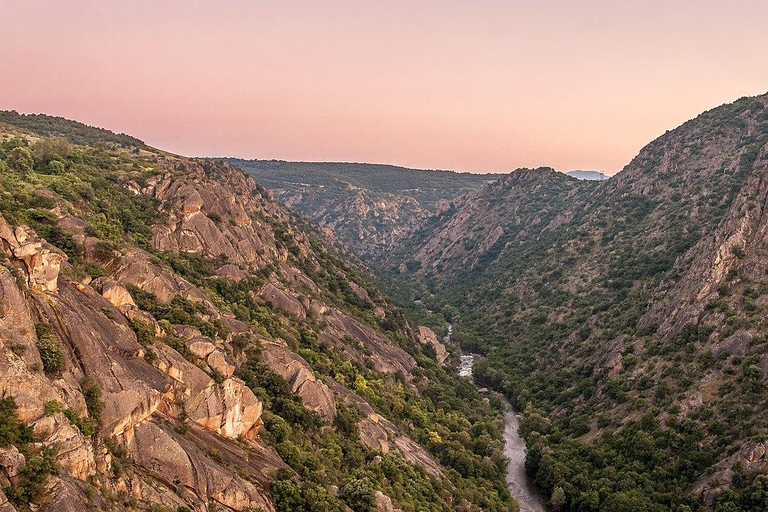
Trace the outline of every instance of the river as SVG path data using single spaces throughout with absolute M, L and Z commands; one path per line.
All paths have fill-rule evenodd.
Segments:
M 519 504 L 521 512 L 545 512 L 545 508 L 542 504 L 525 471 L 526 446 L 524 441 L 519 434 L 520 421 L 516 413 L 508 403 L 505 417 L 503 437 L 504 441 L 504 455 L 508 462 L 507 468 L 506 481 L 509 491 Z M 461 354 L 458 370 L 459 376 L 472 379 L 472 371 L 474 360 L 474 355 L 468 354 Z M 445 342 L 449 342 L 453 333 L 452 325 L 448 324 L 448 332 L 444 339 Z

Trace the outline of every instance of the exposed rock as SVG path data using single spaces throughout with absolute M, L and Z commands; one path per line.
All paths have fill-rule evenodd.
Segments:
M 89 284 L 101 294 L 105 298 L 117 308 L 123 312 L 129 309 L 136 308 L 136 304 L 127 289 L 112 279 L 105 277 L 100 277 Z
M 32 290 L 53 293 L 58 290 L 58 279 L 61 263 L 68 258 L 62 251 L 36 236 L 30 228 L 21 226 L 11 229 L 10 225 L 0 215 L 0 237 L 4 250 L 9 253 L 17 260 L 21 262 L 25 271 L 27 284 Z
M 218 276 L 224 277 L 233 281 L 240 281 L 248 277 L 248 274 L 242 270 L 237 266 L 232 264 L 228 264 L 222 266 L 218 268 L 216 272 Z
M 442 479 L 444 475 L 440 466 L 423 448 L 398 430 L 397 426 L 377 413 L 373 409 L 364 399 L 332 380 L 329 384 L 335 393 L 349 405 L 357 407 L 364 416 L 358 423 L 361 442 L 370 449 L 387 453 L 393 448 L 397 449 L 406 460 L 422 468 L 429 474 L 438 479 Z
M 259 298 L 275 307 L 288 312 L 297 317 L 302 318 L 306 318 L 306 312 L 300 301 L 285 291 L 278 288 L 271 283 L 267 283 L 258 294 Z
M 178 437 L 170 431 L 152 422 L 148 422 L 137 427 L 133 442 L 128 445 L 128 449 L 137 464 L 168 484 L 193 493 L 183 492 L 188 500 L 204 505 L 211 500 L 235 510 L 242 510 L 248 508 L 260 508 L 270 511 L 275 510 L 265 493 L 233 472 L 208 458 L 197 448 L 187 441 Z
M 396 512 L 396 510 L 393 506 L 391 499 L 386 495 L 380 491 L 377 490 L 375 493 L 375 497 L 376 507 L 378 512 Z
M 229 378 L 219 385 L 198 367 L 190 363 L 169 347 L 158 344 L 158 358 L 155 362 L 158 368 L 170 376 L 175 382 L 167 394 L 161 410 L 167 413 L 172 413 L 179 402 L 185 403 L 185 412 L 191 420 L 223 436 L 233 439 L 242 436 L 250 440 L 255 437 L 262 423 L 260 418 L 262 410 L 262 404 L 250 390 L 239 379 Z
M 0 468 L 2 468 L 2 472 L 0 482 L 4 487 L 10 484 L 17 485 L 20 472 L 26 467 L 26 463 L 24 455 L 21 454 L 15 446 L 11 445 L 6 447 L 0 448 Z
M 306 361 L 298 355 L 274 343 L 263 343 L 261 357 L 263 362 L 288 382 L 291 387 L 291 391 L 301 397 L 305 407 L 318 413 L 321 417 L 330 422 L 334 421 L 336 410 L 333 394 L 324 383 L 317 379 Z
M 216 346 L 209 337 L 201 336 L 195 336 L 185 342 L 185 344 L 191 353 L 200 358 L 205 359 L 210 354 L 216 350 Z
M 234 373 L 236 368 L 229 360 L 227 356 L 222 351 L 217 349 L 208 355 L 206 359 L 207 364 L 226 378 L 231 377 Z
M 50 416 L 45 416 L 34 422 L 34 432 L 37 437 L 45 439 L 45 443 L 58 446 L 56 461 L 68 475 L 79 480 L 84 481 L 96 474 L 96 464 L 92 445 L 75 426 L 71 425 L 61 412 Z
M 436 334 L 430 328 L 423 326 L 419 326 L 419 332 L 418 334 L 419 340 L 422 344 L 426 344 L 432 347 L 435 351 L 437 363 L 443 366 L 448 356 L 448 352 L 444 344 L 439 341 Z
M 390 373 L 402 372 L 405 377 L 409 377 L 416 364 L 413 358 L 402 349 L 394 345 L 382 334 L 357 320 L 345 315 L 334 308 L 324 316 L 327 325 L 320 333 L 319 338 L 321 342 L 328 342 L 342 350 L 349 356 L 359 362 L 364 363 L 367 356 L 371 359 L 378 371 Z M 360 344 L 370 352 L 370 356 L 366 355 L 359 349 L 349 343 L 349 339 Z
M 0 512 L 17 512 L 14 506 L 9 503 L 6 496 L 0 487 Z

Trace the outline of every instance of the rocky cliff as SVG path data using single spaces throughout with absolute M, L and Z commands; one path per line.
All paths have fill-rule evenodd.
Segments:
M 495 423 L 494 412 L 463 414 L 464 403 L 444 404 L 452 413 L 450 422 L 435 417 L 436 408 L 426 394 L 445 393 L 451 377 L 426 356 L 404 317 L 365 278 L 366 269 L 345 263 L 309 223 L 274 201 L 268 192 L 229 164 L 184 159 L 123 138 L 91 145 L 92 128 L 42 117 L 15 123 L 12 115 L 2 124 L 0 234 L 0 386 L 4 416 L 0 420 L 0 510 L 63 510 L 338 510 L 379 508 L 413 510 L 429 502 L 442 510 L 513 509 L 514 503 L 505 492 L 489 494 L 495 485 L 503 490 L 502 463 L 488 446 L 474 453 L 469 440 L 450 451 L 465 455 L 465 475 L 455 472 L 442 442 L 429 444 L 430 432 L 441 432 L 452 443 L 454 420 Z M 483 456 L 498 470 L 482 469 Z M 467 403 L 484 404 L 476 393 Z M 464 476 L 483 479 L 468 484 Z

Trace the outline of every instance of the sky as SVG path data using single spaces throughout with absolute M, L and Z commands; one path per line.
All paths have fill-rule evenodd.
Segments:
M 156 147 L 188 156 L 232 156 L 286 160 L 371 162 L 475 172 L 509 172 L 519 167 L 551 166 L 559 170 L 592 169 L 615 174 L 649 141 L 705 110 L 744 96 L 768 92 L 768 29 L 768 3 L 764 0 L 715 1 L 707 0 L 627 1 L 603 0 L 343 1 L 171 0 L 0 0 L 0 109 L 58 115 L 133 135 Z

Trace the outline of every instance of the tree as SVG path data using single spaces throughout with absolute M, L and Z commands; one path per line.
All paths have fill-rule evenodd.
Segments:
M 356 512 L 365 512 L 374 511 L 376 508 L 374 486 L 369 478 L 365 478 L 352 480 L 341 488 L 339 492 L 339 497 L 351 508 Z
M 31 173 L 33 169 L 33 163 L 34 161 L 31 152 L 26 147 L 16 147 L 9 153 L 8 161 L 12 169 L 20 173 L 25 176 Z
M 564 491 L 562 487 L 556 487 L 552 493 L 550 503 L 554 510 L 558 512 L 562 510 L 565 505 L 566 501 L 566 496 Z
M 55 175 L 59 175 L 64 174 L 65 170 L 65 166 L 61 161 L 57 160 L 51 160 L 47 166 L 47 170 L 49 174 Z

